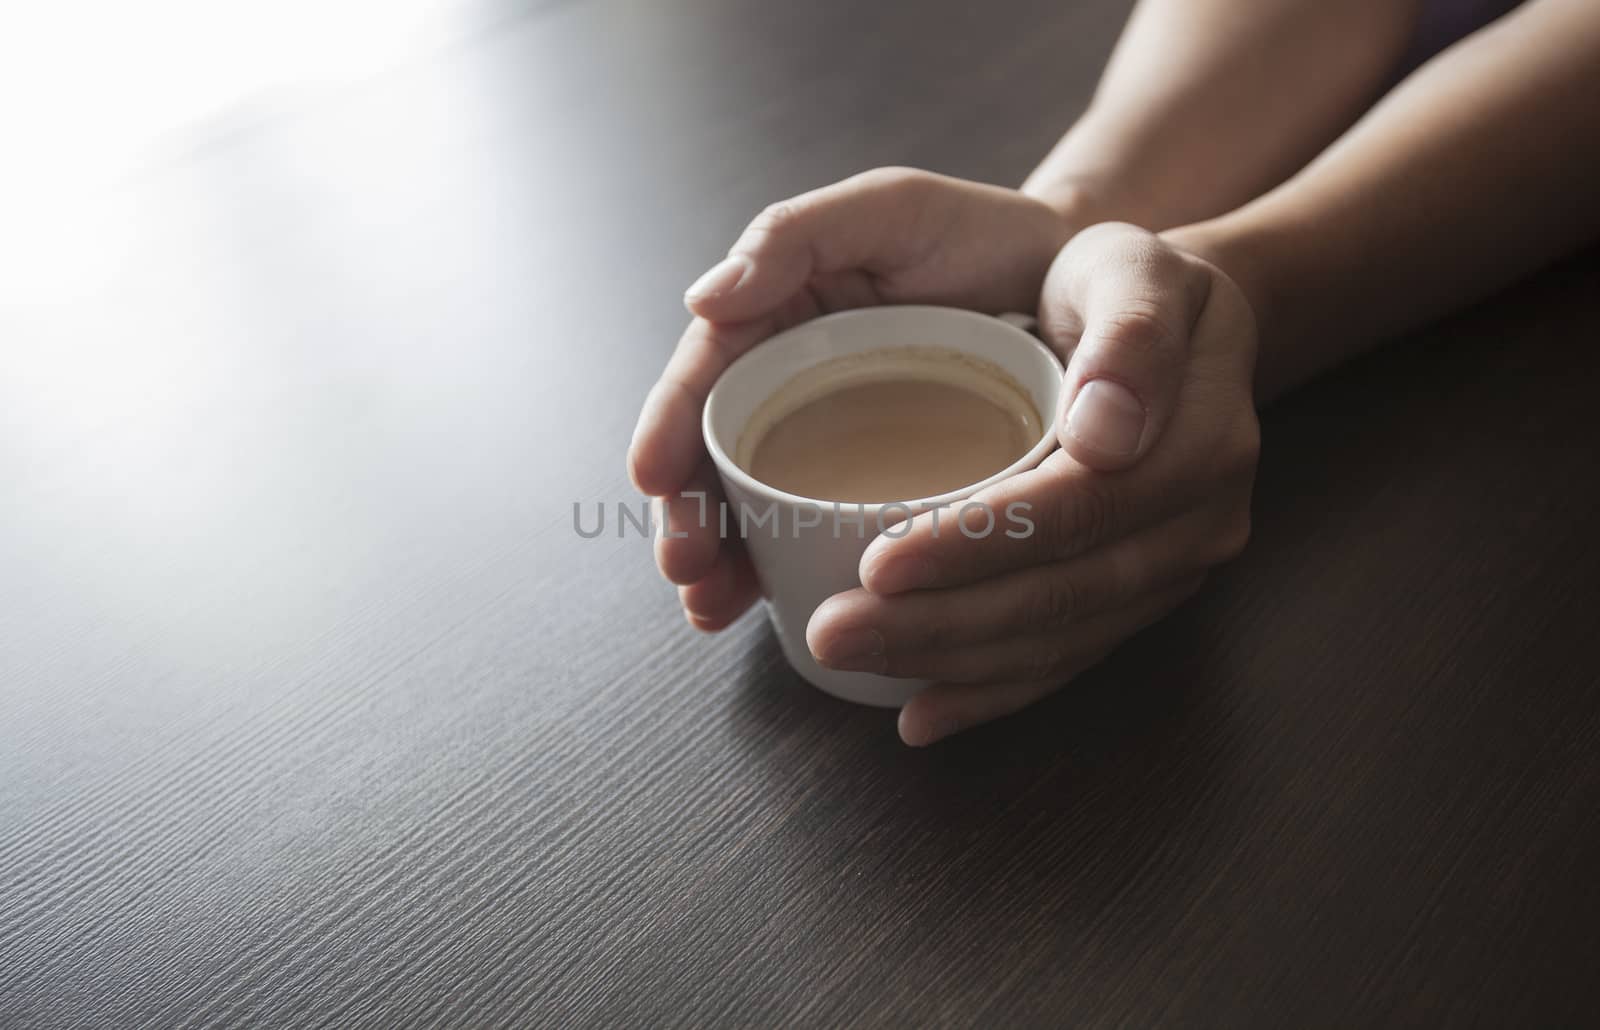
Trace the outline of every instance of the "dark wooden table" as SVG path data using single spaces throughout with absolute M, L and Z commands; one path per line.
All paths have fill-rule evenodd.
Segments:
M 680 290 L 766 201 L 884 162 L 1015 183 L 1081 106 L 1119 27 L 1125 3 L 582 0 L 480 10 L 475 28 L 372 79 L 220 126 L 102 195 L 73 194 L 48 235 L 0 240 L 0 1011 L 2 1026 L 1029 1024 L 1263 1026 L 1576 1025 L 1600 1015 L 1600 691 L 1596 677 L 1600 495 L 1595 469 L 1600 259 L 1583 258 L 1302 391 L 1266 414 L 1253 547 L 1191 603 L 1045 705 L 925 752 L 899 746 L 891 714 L 832 702 L 789 673 L 759 615 L 712 639 L 690 631 L 640 539 L 578 539 L 571 505 L 631 499 L 621 461 L 638 403 L 681 328 Z

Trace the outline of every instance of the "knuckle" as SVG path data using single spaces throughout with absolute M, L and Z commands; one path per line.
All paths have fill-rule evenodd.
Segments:
M 1083 320 L 1071 306 L 1048 304 L 1041 311 L 1039 326 L 1041 336 L 1064 357 L 1069 357 L 1079 344 L 1084 330 Z
M 1109 252 L 1116 252 L 1123 257 L 1136 256 L 1160 244 L 1155 234 L 1129 222 L 1105 221 L 1086 228 L 1074 237 L 1073 244 L 1080 248 L 1096 249 Z
M 1248 545 L 1252 531 L 1252 522 L 1249 510 L 1245 507 L 1229 516 L 1213 536 L 1214 549 L 1210 564 L 1215 565 L 1230 561 L 1240 556 Z
M 920 169 L 903 166 L 883 166 L 860 173 L 854 177 L 856 184 L 866 189 L 892 191 L 920 188 L 933 180 L 933 174 Z
M 1121 241 L 1124 261 L 1137 267 L 1145 279 L 1171 286 L 1177 285 L 1185 279 L 1187 262 L 1179 253 L 1156 234 L 1145 230 L 1134 233 L 1125 234 Z
M 1183 256 L 1152 231 L 1130 223 L 1110 222 L 1092 227 L 1080 234 L 1097 265 L 1112 265 L 1135 268 L 1142 278 L 1170 285 L 1182 281 L 1186 262 Z
M 1057 575 L 1046 578 L 1044 582 L 1030 597 L 1022 617 L 1024 624 L 1038 628 L 1059 628 L 1069 623 L 1076 617 L 1080 603 L 1079 591 L 1066 576 Z
M 1058 497 L 1056 502 L 1047 509 L 1046 538 L 1048 547 L 1055 556 L 1062 557 L 1096 546 L 1106 538 L 1113 519 L 1114 502 L 1109 493 L 1099 488 L 1075 483 Z
M 1172 325 L 1170 317 L 1154 300 L 1132 300 L 1125 303 L 1101 322 L 1097 333 L 1101 345 L 1138 354 L 1155 354 L 1175 350 L 1179 337 Z
M 793 198 L 770 203 L 752 220 L 746 230 L 746 236 L 768 236 L 786 231 L 795 224 L 800 215 L 800 207 Z
M 1253 521 L 1249 509 L 1245 507 L 1235 521 L 1235 529 L 1231 541 L 1232 557 L 1237 557 L 1245 551 L 1252 537 L 1253 531 Z
M 881 670 L 878 674 L 892 678 L 937 679 L 945 678 L 948 674 L 949 667 L 946 659 L 933 652 L 919 651 L 896 653 L 891 650 L 883 656 Z
M 1241 464 L 1253 470 L 1260 456 L 1261 440 L 1259 421 L 1252 409 L 1247 411 L 1245 416 L 1239 420 L 1235 430 L 1232 448 L 1236 458 Z
M 1223 457 L 1220 471 L 1221 479 L 1248 498 L 1252 490 L 1260 455 L 1261 442 L 1258 422 L 1252 411 L 1236 425 Z
M 1061 678 L 1067 659 L 1063 649 L 1059 642 L 1052 640 L 1038 642 L 1024 654 L 1019 664 L 1019 674 L 1022 679 L 1028 681 L 1041 681 Z
M 1198 470 L 1215 488 L 1250 493 L 1261 453 L 1261 437 L 1258 420 L 1252 407 L 1246 402 L 1241 406 L 1239 415 L 1226 420 L 1215 433 L 1212 444 L 1201 452 Z
M 941 619 L 928 619 L 917 624 L 914 630 L 909 635 L 916 649 L 931 651 L 946 650 L 956 643 L 956 635 L 949 623 Z

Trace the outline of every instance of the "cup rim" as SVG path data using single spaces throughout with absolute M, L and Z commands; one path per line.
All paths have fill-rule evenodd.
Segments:
M 732 460 L 713 432 L 714 413 L 725 382 L 741 363 L 751 360 L 758 350 L 787 335 L 825 322 L 911 311 L 936 312 L 940 315 L 998 325 L 1045 356 L 1059 378 L 1066 374 L 1061 358 L 1039 338 L 1000 317 L 967 309 L 937 305 L 906 305 L 883 305 L 839 311 L 805 321 L 756 344 L 723 369 L 709 393 L 701 417 L 702 438 L 719 473 L 749 493 L 786 505 L 813 505 L 876 515 L 890 508 L 908 508 L 915 514 L 964 500 L 985 489 L 1039 465 L 1056 448 L 1055 413 L 1041 414 L 1042 428 L 1041 438 L 1022 456 L 1002 470 L 972 484 L 931 497 L 868 503 L 837 501 L 789 493 L 757 479 Z

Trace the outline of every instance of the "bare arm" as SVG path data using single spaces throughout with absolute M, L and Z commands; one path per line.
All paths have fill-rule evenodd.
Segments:
M 1357 119 L 1389 83 L 1416 27 L 1418 0 L 1141 0 L 1122 36 L 1087 112 L 1029 177 L 1022 190 L 1060 208 L 1086 207 L 1097 216 L 1160 229 L 1212 217 L 1245 203 L 1291 176 Z
M 1482 296 L 1600 236 L 1600 7 L 1591 0 L 1534 0 L 1440 55 L 1403 83 L 1351 131 L 1294 178 L 1238 210 L 1167 234 L 1176 245 L 1209 258 L 1235 278 L 1253 303 L 1262 332 L 1256 379 L 1258 397 L 1269 398 L 1372 343 Z

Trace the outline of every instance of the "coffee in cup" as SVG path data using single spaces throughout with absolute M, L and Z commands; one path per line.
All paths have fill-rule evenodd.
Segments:
M 759 407 L 741 436 L 736 461 L 757 480 L 788 493 L 825 501 L 876 504 L 938 496 L 988 478 L 1021 458 L 1042 437 L 1041 419 L 1026 391 L 992 362 L 932 346 L 910 346 L 833 359 L 798 375 Z

